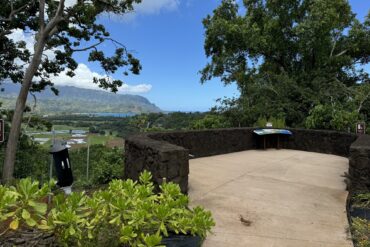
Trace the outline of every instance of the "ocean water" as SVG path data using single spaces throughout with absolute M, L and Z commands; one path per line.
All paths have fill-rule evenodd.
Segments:
M 103 117 L 129 117 L 134 116 L 137 114 L 133 113 L 93 113 L 94 116 Z
M 129 117 L 137 115 L 137 114 L 131 112 L 127 113 L 114 113 L 102 112 L 100 113 L 81 113 L 78 115 L 85 115 L 97 117 L 115 117 L 120 118 Z

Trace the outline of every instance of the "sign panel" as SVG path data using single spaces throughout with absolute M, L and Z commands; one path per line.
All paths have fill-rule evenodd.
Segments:
M 4 120 L 2 119 L 0 119 L 0 143 L 4 142 L 5 137 L 4 132 Z
M 285 129 L 257 129 L 253 131 L 255 134 L 259 135 L 263 135 L 278 134 L 286 135 L 290 135 L 294 134 L 290 131 Z
M 366 127 L 364 122 L 360 122 L 356 124 L 356 134 L 365 134 Z

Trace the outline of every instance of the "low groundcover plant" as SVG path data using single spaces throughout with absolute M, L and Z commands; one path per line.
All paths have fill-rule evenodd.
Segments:
M 154 187 L 151 174 L 145 170 L 141 175 L 138 183 L 132 180 L 112 180 L 106 189 L 95 191 L 90 197 L 83 192 L 75 192 L 68 196 L 61 193 L 57 194 L 51 193 L 51 185 L 44 185 L 39 190 L 39 184 L 28 179 L 21 179 L 16 186 L 0 186 L 0 221 L 6 230 L 1 233 L 5 237 L 7 231 L 15 231 L 20 228 L 37 228 L 43 231 L 53 232 L 59 245 L 64 246 L 118 246 L 147 247 L 161 246 L 162 238 L 167 237 L 171 234 L 180 234 L 198 236 L 203 239 L 215 224 L 210 212 L 205 210 L 201 207 L 188 208 L 189 197 L 182 194 L 178 185 L 173 183 L 163 183 L 158 194 L 154 192 Z M 50 195 L 54 198 L 48 208 L 45 198 Z
M 354 195 L 352 199 L 353 199 L 353 206 L 364 208 L 370 208 L 370 193 L 359 193 L 361 194 Z
M 355 246 L 360 247 L 370 247 L 370 224 L 367 220 L 355 217 L 356 218 L 352 218 L 352 223 L 351 228 L 352 236 Z

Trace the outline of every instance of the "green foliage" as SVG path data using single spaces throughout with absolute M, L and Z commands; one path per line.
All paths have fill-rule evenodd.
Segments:
M 354 130 L 356 122 L 359 120 L 359 116 L 358 112 L 354 111 L 347 111 L 343 109 L 330 105 L 317 105 L 311 110 L 309 115 L 306 119 L 305 124 L 307 128 L 318 129 L 330 129 L 342 131 Z
M 89 227 L 88 217 L 91 213 L 86 205 L 87 199 L 84 193 L 78 192 L 80 193 L 72 193 L 70 196 L 66 197 L 62 194 L 60 194 L 54 197 L 53 202 L 55 206 L 50 212 L 50 215 L 48 221 L 50 228 L 55 232 L 56 236 L 60 243 L 64 246 L 71 246 L 75 245 L 82 246 L 81 240 L 85 237 L 86 231 L 83 230 Z
M 84 187 L 87 186 L 102 184 L 105 184 L 109 182 L 114 179 L 122 178 L 123 172 L 124 163 L 123 156 L 124 158 L 123 150 L 118 148 L 109 148 L 102 145 L 90 145 L 90 176 L 88 181 L 86 175 L 86 170 L 87 148 L 82 148 L 70 151 L 70 159 L 72 163 L 74 176 L 77 180 L 75 185 Z
M 34 179 L 36 179 L 42 182 L 48 180 L 48 172 L 50 161 L 50 155 L 46 149 L 39 145 L 35 143 L 26 135 L 21 135 L 19 142 L 19 148 L 17 152 L 14 176 L 16 178 L 23 178 L 31 176 Z M 0 145 L 0 165 L 4 161 L 5 153 L 5 142 Z M 0 166 L 0 175 L 2 171 L 2 166 Z
M 89 51 L 88 61 L 99 63 L 107 75 L 116 72 L 120 67 L 125 67 L 124 75 L 128 75 L 128 71 L 137 75 L 141 69 L 139 61 L 119 42 L 112 39 L 104 26 L 96 22 L 97 18 L 101 13 L 112 12 L 116 14 L 124 14 L 133 10 L 133 5 L 141 2 L 140 0 L 116 1 L 77 1 L 75 5 L 68 7 L 64 5 L 64 1 L 56 2 L 47 2 L 47 8 L 43 7 L 36 2 L 27 0 L 9 1 L 2 0 L 0 15 L 2 22 L 0 26 L 0 38 L 2 45 L 0 49 L 0 79 L 9 79 L 15 83 L 20 83 L 24 76 L 25 67 L 34 55 L 34 51 L 28 50 L 24 41 L 15 42 L 6 36 L 16 29 L 27 30 L 35 34 L 39 38 L 38 43 L 54 53 L 53 59 L 48 56 L 42 57 L 40 66 L 33 73 L 32 77 L 42 75 L 42 80 L 32 82 L 31 91 L 41 91 L 50 85 L 53 92 L 57 94 L 58 92 L 51 80 L 51 75 L 57 75 L 63 71 L 71 78 L 75 75 L 74 71 L 78 65 L 74 58 L 75 53 Z M 118 87 L 122 85 L 123 81 L 110 79 L 108 76 L 104 78 L 93 78 L 92 83 L 96 83 L 102 88 L 116 92 Z M 116 48 L 110 57 L 105 55 L 99 45 L 106 41 L 113 42 Z M 36 24 L 35 19 L 39 19 L 39 24 Z M 92 46 L 85 46 L 88 41 Z M 22 60 L 24 63 L 17 62 Z M 39 13 L 45 13 L 43 16 Z
M 191 128 L 194 129 L 210 129 L 225 128 L 230 127 L 230 125 L 227 120 L 224 116 L 211 114 L 206 114 L 203 119 L 196 120 L 193 122 Z
M 255 124 L 256 127 L 261 127 L 259 128 L 266 127 L 266 124 L 268 121 L 266 117 L 260 117 Z
M 361 194 L 357 194 L 352 197 L 353 201 L 353 205 L 358 207 L 365 208 L 370 208 L 370 193 L 359 193 Z
M 38 227 L 43 230 L 47 224 L 45 217 L 47 210 L 47 204 L 42 201 L 45 200 L 46 196 L 50 194 L 50 189 L 54 184 L 53 180 L 50 184 L 44 184 L 40 189 L 38 181 L 33 181 L 30 178 L 22 179 L 14 186 L 8 187 L 0 186 L 0 217 L 1 221 L 10 220 L 9 229 L 16 230 L 22 225 L 30 227 Z
M 189 113 L 181 112 L 173 112 L 168 114 L 160 113 L 152 113 L 120 118 L 114 117 L 96 117 L 76 115 L 69 115 L 51 116 L 46 118 L 54 124 L 62 124 L 77 127 L 86 127 L 90 128 L 90 132 L 96 132 L 100 129 L 111 131 L 119 136 L 124 138 L 135 133 L 142 132 L 164 131 L 173 130 L 183 130 L 191 128 L 194 121 L 203 119 L 207 113 L 193 112 Z
M 236 83 L 240 92 L 240 98 L 223 100 L 216 110 L 228 118 L 234 126 L 252 126 L 261 116 L 272 116 L 285 119 L 288 126 L 303 126 L 306 118 L 315 106 L 335 104 L 348 111 L 355 111 L 361 114 L 366 114 L 370 111 L 369 91 L 370 76 L 362 69 L 369 62 L 370 46 L 366 45 L 370 42 L 370 14 L 362 24 L 352 12 L 348 1 L 319 0 L 315 1 L 283 0 L 279 1 L 271 0 L 262 1 L 252 0 L 243 1 L 241 8 L 235 0 L 223 0 L 213 13 L 203 20 L 206 35 L 204 45 L 206 54 L 210 61 L 202 71 L 202 83 L 218 76 L 225 84 Z M 332 124 L 337 129 L 343 129 L 354 116 L 341 112 Z
M 48 180 L 48 169 L 50 162 L 50 156 L 47 150 L 37 144 L 33 142 L 31 138 L 24 134 L 19 137 L 18 148 L 16 155 L 14 177 L 17 178 L 23 178 L 31 176 L 32 178 L 42 182 Z M 5 130 L 5 142 L 0 143 L 0 174 L 2 174 L 3 163 L 5 155 L 5 148 L 7 143 L 9 130 L 10 130 L 10 121 L 12 117 L 13 113 L 12 111 L 1 111 L 0 113 L 5 121 L 4 132 Z M 38 128 L 47 128 L 51 126 L 49 126 L 50 122 L 46 120 L 41 120 L 37 117 L 32 117 L 29 122 L 27 117 L 22 121 L 31 125 L 27 127 L 30 127 L 32 126 Z
M 86 177 L 87 148 L 82 148 L 75 150 L 70 150 L 70 159 L 72 163 L 75 181 L 74 185 L 77 187 L 88 187 L 94 185 L 105 184 L 114 179 L 122 178 L 124 163 L 123 156 L 124 158 L 123 150 L 118 148 L 109 148 L 102 145 L 90 145 L 90 176 L 88 181 Z M 49 179 L 49 169 L 51 156 L 50 155 L 47 148 L 33 142 L 25 135 L 22 135 L 20 142 L 20 146 L 17 155 L 15 170 L 15 178 L 23 178 L 30 177 L 43 183 Z M 0 149 L 0 160 L 4 160 L 4 149 Z
M 165 183 L 161 185 L 159 194 L 154 193 L 154 187 L 151 174 L 145 171 L 140 176 L 139 182 L 116 180 L 111 181 L 107 189 L 95 191 L 90 197 L 81 192 L 75 192 L 68 196 L 61 194 L 54 195 L 49 213 L 47 213 L 46 204 L 38 202 L 50 192 L 48 184 L 39 189 L 37 183 L 27 179 L 20 180 L 16 187 L 8 187 L 0 186 L 0 222 L 12 217 L 9 228 L 17 230 L 21 221 L 26 222 L 28 227 L 34 227 L 39 226 L 40 229 L 53 232 L 61 246 L 115 246 L 152 247 L 159 246 L 163 236 L 168 236 L 169 232 L 180 233 L 199 236 L 205 238 L 207 234 L 215 224 L 210 213 L 201 207 L 196 207 L 192 210 L 188 208 L 189 199 L 186 195 L 182 194 L 178 185 L 171 183 Z
M 105 184 L 111 181 L 111 180 L 121 178 L 123 174 L 123 151 L 119 149 L 115 148 L 110 150 L 103 153 L 99 160 L 92 162 L 92 166 L 93 178 L 92 180 L 94 184 Z
M 138 129 L 139 132 L 145 132 L 146 129 L 149 128 L 150 124 L 148 117 L 148 115 L 144 114 L 140 114 L 142 115 L 138 115 L 131 118 L 129 123 L 132 127 L 133 126 Z
M 267 122 L 268 123 L 272 123 L 272 127 L 275 128 L 284 128 L 286 127 L 285 123 L 285 119 L 281 118 L 270 117 L 267 121 L 266 117 L 259 117 L 257 121 L 254 126 L 257 127 L 261 128 L 266 127 Z
M 352 218 L 351 233 L 352 231 L 352 238 L 355 244 L 355 246 L 362 247 L 370 247 L 370 224 L 367 220 L 359 218 L 355 217 L 357 218 Z

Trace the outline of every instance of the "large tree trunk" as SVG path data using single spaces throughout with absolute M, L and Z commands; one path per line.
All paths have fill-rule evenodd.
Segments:
M 45 39 L 44 35 L 39 35 L 38 41 L 35 45 L 33 58 L 26 71 L 22 82 L 22 86 L 18 96 L 13 117 L 12 121 L 6 149 L 5 158 L 3 169 L 2 180 L 3 183 L 7 183 L 13 179 L 14 168 L 16 156 L 17 147 L 21 129 L 21 125 L 28 94 L 31 86 L 34 75 L 40 65 L 43 52 L 45 44 Z

